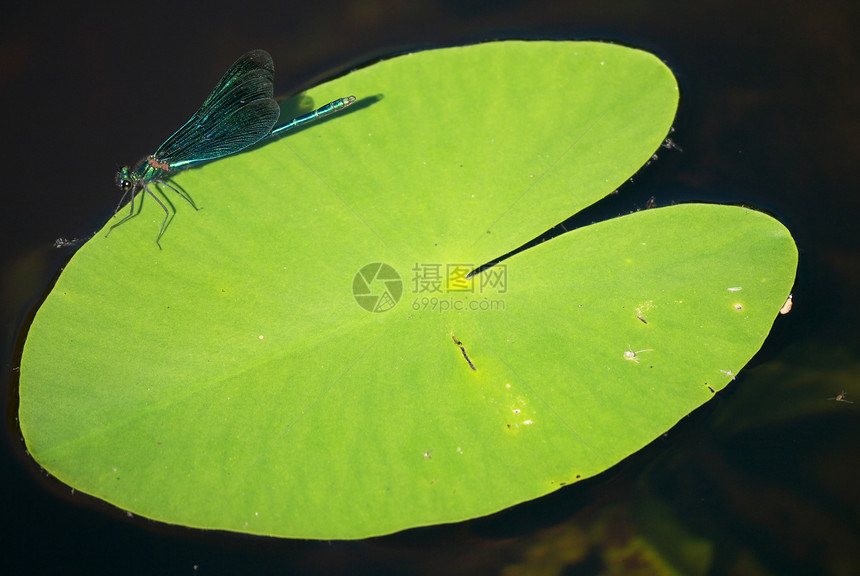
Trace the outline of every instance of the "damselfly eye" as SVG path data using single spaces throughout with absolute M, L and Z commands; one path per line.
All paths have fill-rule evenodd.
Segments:
M 120 189 L 124 191 L 128 190 L 132 187 L 132 183 L 130 179 L 124 178 L 118 178 L 117 183 Z

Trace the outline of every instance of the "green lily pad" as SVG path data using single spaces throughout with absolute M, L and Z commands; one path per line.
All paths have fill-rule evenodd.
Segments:
M 157 249 L 155 239 L 164 212 L 145 199 L 141 213 L 105 237 L 104 230 L 77 252 L 33 321 L 22 358 L 19 417 L 28 448 L 37 462 L 61 481 L 139 515 L 188 526 L 301 538 L 359 538 L 486 515 L 602 472 L 657 437 L 727 384 L 761 346 L 793 282 L 798 254 L 787 230 L 767 215 L 738 207 L 687 205 L 649 210 L 576 230 L 521 253 L 469 279 L 465 272 L 510 251 L 614 190 L 650 158 L 669 130 L 678 103 L 677 85 L 670 71 L 654 56 L 630 48 L 591 42 L 503 42 L 405 55 L 347 75 L 308 92 L 318 104 L 353 93 L 360 99 L 351 109 L 291 135 L 175 177 L 202 210 L 174 200 L 175 214 Z

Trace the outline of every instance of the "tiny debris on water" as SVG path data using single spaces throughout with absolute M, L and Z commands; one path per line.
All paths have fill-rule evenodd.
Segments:
M 83 238 L 74 238 L 68 239 L 61 237 L 55 240 L 53 244 L 53 248 L 58 249 L 66 248 L 71 247 L 75 247 L 83 243 L 86 240 Z
M 664 141 L 662 145 L 663 148 L 676 150 L 683 153 L 683 149 L 676 143 L 671 138 L 667 137 Z
M 839 402 L 849 403 L 853 404 L 853 402 L 846 399 L 847 394 L 846 393 L 843 389 L 837 396 L 830 398 L 829 399 L 829 400 L 833 400 Z

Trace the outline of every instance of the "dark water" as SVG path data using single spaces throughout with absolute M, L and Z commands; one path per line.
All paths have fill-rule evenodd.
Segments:
M 34 3 L 7 3 L 0 11 L 0 93 L 3 152 L 2 251 L 0 271 L 5 437 L 0 456 L 3 539 L 0 567 L 7 574 L 275 574 L 298 573 L 417 574 L 595 574 L 599 573 L 778 574 L 860 574 L 860 411 L 858 218 L 860 202 L 855 166 L 860 155 L 860 9 L 852 2 L 783 3 L 531 2 L 319 2 L 290 6 L 285 3 L 167 3 L 157 0 L 146 3 L 115 2 L 50 8 Z M 227 63 L 249 48 L 265 47 L 277 61 L 276 89 L 285 94 L 389 53 L 502 38 L 604 39 L 647 49 L 664 59 L 679 79 L 683 95 L 673 137 L 684 151 L 668 150 L 595 211 L 594 218 L 612 217 L 644 206 L 652 195 L 660 205 L 686 201 L 748 204 L 776 215 L 792 231 L 801 253 L 793 311 L 778 320 L 763 349 L 730 387 L 641 452 L 601 476 L 488 518 L 356 542 L 301 542 L 188 530 L 133 518 L 47 479 L 27 456 L 15 423 L 15 389 L 22 331 L 73 248 L 51 248 L 57 238 L 87 238 L 111 213 L 117 198 L 112 179 L 116 168 L 154 149 L 199 104 Z M 828 400 L 844 390 L 855 405 Z M 427 113 L 432 114 L 434 94 L 428 94 Z

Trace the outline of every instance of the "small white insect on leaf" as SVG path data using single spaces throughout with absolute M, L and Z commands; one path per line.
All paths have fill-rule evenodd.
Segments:
M 791 311 L 793 302 L 793 295 L 789 293 L 789 295 L 783 306 L 780 309 L 779 313 L 783 315 L 787 314 Z
M 633 351 L 631 347 L 628 344 L 628 349 L 624 351 L 623 355 L 623 359 L 632 361 L 638 364 L 639 360 L 637 354 L 645 352 L 653 351 L 653 349 L 645 349 L 637 351 Z

